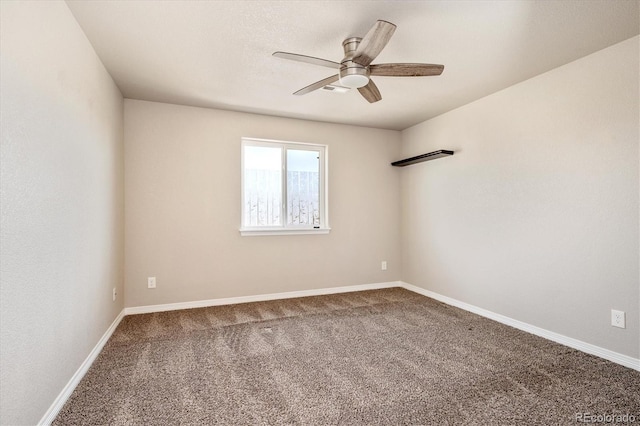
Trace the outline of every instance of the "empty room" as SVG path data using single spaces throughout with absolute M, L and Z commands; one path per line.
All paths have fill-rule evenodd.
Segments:
M 0 156 L 0 425 L 278 425 L 399 425 L 632 424 L 640 421 L 640 0 L 362 1 L 223 1 L 1 0 L 0 5 Z

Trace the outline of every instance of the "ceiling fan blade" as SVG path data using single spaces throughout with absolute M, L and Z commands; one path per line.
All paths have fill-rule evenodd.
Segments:
M 341 68 L 339 63 L 323 59 L 309 56 L 292 53 L 282 52 L 278 51 L 273 53 L 273 56 L 285 59 L 291 60 L 317 65 L 323 66 L 336 69 Z
M 380 53 L 389 41 L 397 26 L 387 21 L 378 20 L 361 41 L 354 55 L 353 62 L 367 67 Z
M 440 75 L 444 69 L 444 65 L 432 64 L 404 63 L 390 63 L 386 64 L 380 64 L 370 65 L 370 74 L 377 76 L 393 76 L 402 77 L 425 76 L 433 76 Z
M 321 88 L 327 85 L 335 82 L 339 80 L 339 75 L 334 75 L 314 83 L 299 90 L 294 93 L 294 95 L 303 95 L 311 92 Z
M 369 103 L 373 103 L 381 100 L 382 98 L 380 93 L 377 87 L 371 79 L 370 79 L 368 84 L 363 87 L 357 89 L 360 93 Z

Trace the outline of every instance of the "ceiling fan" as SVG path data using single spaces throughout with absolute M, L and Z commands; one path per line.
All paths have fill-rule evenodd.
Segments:
M 373 103 L 382 100 L 380 92 L 369 76 L 412 77 L 441 75 L 445 65 L 412 63 L 402 63 L 370 64 L 387 45 L 397 26 L 384 20 L 378 20 L 363 38 L 355 37 L 346 38 L 342 43 L 345 55 L 340 63 L 315 57 L 278 51 L 272 56 L 338 69 L 339 73 L 319 81 L 296 91 L 293 95 L 303 95 L 339 81 L 340 85 L 349 88 L 357 88 L 360 93 L 368 102 Z

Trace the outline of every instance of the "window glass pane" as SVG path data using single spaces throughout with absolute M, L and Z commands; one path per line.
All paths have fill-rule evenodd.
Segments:
M 282 199 L 282 148 L 278 147 L 244 146 L 244 226 L 277 226 L 282 225 L 281 211 Z
M 320 226 L 320 209 L 319 184 L 320 180 L 319 172 L 320 170 L 319 151 L 287 149 L 287 224 L 292 225 L 305 225 Z

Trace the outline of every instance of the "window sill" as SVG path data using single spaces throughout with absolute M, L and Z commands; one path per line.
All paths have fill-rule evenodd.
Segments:
M 240 232 L 241 236 L 263 236 L 286 235 L 301 235 L 324 234 L 328 234 L 332 228 L 308 229 L 310 228 L 292 229 L 242 229 L 241 227 Z

